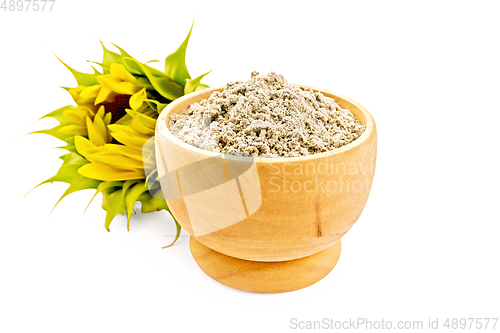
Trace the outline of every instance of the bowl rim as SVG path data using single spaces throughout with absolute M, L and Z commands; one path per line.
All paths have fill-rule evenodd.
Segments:
M 310 155 L 293 157 L 247 157 L 229 154 L 214 152 L 196 147 L 184 142 L 175 136 L 168 128 L 166 124 L 166 120 L 172 110 L 187 99 L 195 99 L 200 95 L 206 94 L 209 92 L 221 91 L 225 89 L 225 86 L 212 87 L 188 94 L 180 97 L 167 105 L 161 112 L 158 117 L 156 131 L 162 133 L 167 139 L 184 148 L 209 157 L 219 156 L 222 155 L 224 159 L 229 159 L 243 161 L 252 161 L 256 163 L 289 163 L 313 160 L 339 154 L 352 149 L 360 145 L 365 141 L 373 134 L 375 127 L 375 122 L 368 110 L 359 103 L 347 97 L 328 90 L 300 84 L 295 84 L 303 89 L 311 89 L 318 92 L 329 94 L 342 99 L 357 107 L 362 112 L 366 119 L 365 130 L 361 136 L 345 146 L 324 152 Z

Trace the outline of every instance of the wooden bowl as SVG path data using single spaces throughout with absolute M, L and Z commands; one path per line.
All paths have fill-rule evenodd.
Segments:
M 299 87 L 310 88 L 332 98 L 343 108 L 350 110 L 366 128 L 360 137 L 346 146 L 326 152 L 309 156 L 286 158 L 254 158 L 219 154 L 197 148 L 181 141 L 169 131 L 167 125 L 169 117 L 186 109 L 192 104 L 207 98 L 215 91 L 222 91 L 223 87 L 207 89 L 184 96 L 170 103 L 158 117 L 156 132 L 156 158 L 163 192 L 171 212 L 184 229 L 199 243 L 221 254 L 240 259 L 261 262 L 278 262 L 298 259 L 316 254 L 332 246 L 349 230 L 359 217 L 367 201 L 373 180 L 376 157 L 376 144 L 377 138 L 375 122 L 367 110 L 357 102 L 325 90 L 304 86 Z

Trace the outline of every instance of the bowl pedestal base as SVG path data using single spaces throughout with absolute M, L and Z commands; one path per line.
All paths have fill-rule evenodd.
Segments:
M 341 241 L 318 253 L 305 257 L 293 260 L 276 262 L 264 262 L 245 260 L 228 256 L 213 250 L 191 237 L 190 242 L 190 247 L 193 257 L 200 268 L 210 277 L 224 285 L 240 290 L 259 293 L 278 293 L 292 291 L 307 287 L 317 282 L 327 275 L 335 266 L 339 260 L 341 249 Z

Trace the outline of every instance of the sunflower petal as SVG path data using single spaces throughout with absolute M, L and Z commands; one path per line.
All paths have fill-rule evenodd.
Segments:
M 96 116 L 94 119 L 94 123 L 95 127 L 98 131 L 101 138 L 107 143 L 108 143 L 111 141 L 111 137 L 108 129 L 105 123 L 101 117 Z
M 141 161 L 142 159 L 142 150 L 140 149 L 135 148 L 123 145 L 113 144 L 106 144 L 104 147 L 111 152 L 132 158 Z
M 72 109 L 66 110 L 63 114 L 65 118 L 78 124 L 85 126 L 86 124 L 86 117 L 90 117 L 94 115 L 93 111 L 86 107 L 80 106 L 79 106 Z
M 126 170 L 131 170 L 133 171 L 143 169 L 143 165 L 142 161 L 134 159 L 118 154 L 114 154 L 107 151 L 100 151 L 95 153 L 87 154 L 87 159 L 93 163 L 101 163 L 109 166 L 114 168 Z
M 98 146 L 102 146 L 107 143 L 106 138 L 102 136 L 97 127 L 92 121 L 90 118 L 86 118 L 87 127 L 88 133 L 88 137 L 91 142 Z
M 130 115 L 126 114 L 125 115 L 116 121 L 115 120 L 114 124 L 108 126 L 108 128 L 112 129 L 111 128 L 110 126 L 119 125 L 127 125 L 131 122 L 132 118 Z
M 156 127 L 156 125 L 157 119 L 150 117 L 145 114 L 138 113 L 136 116 L 143 124 L 149 128 L 154 130 Z
M 108 125 L 109 126 L 112 119 L 112 114 L 113 113 L 109 112 L 107 113 L 106 113 L 103 120 L 107 128 Z M 111 141 L 111 137 L 109 137 L 109 141 Z
M 90 148 L 94 148 L 97 146 L 96 145 L 86 138 L 82 136 L 75 136 L 74 138 L 74 142 L 77 152 L 83 156 L 86 157 L 86 151 Z
M 147 137 L 140 136 L 136 134 L 137 135 L 132 135 L 132 136 L 122 131 L 120 132 L 113 132 L 111 135 L 118 141 L 123 144 L 134 148 L 141 149 L 148 139 Z
M 66 125 L 61 127 L 56 131 L 62 134 L 73 135 L 87 135 L 87 127 L 83 125 L 76 124 L 72 124 L 70 125 Z
M 114 168 L 102 163 L 91 163 L 81 166 L 78 170 L 79 174 L 86 177 L 103 181 L 120 181 L 132 179 L 143 179 L 144 175 L 137 171 L 131 170 L 126 170 Z
M 135 136 L 139 134 L 130 126 L 117 124 L 116 123 L 108 126 L 112 134 L 117 133 L 124 133 L 130 136 Z
M 88 86 L 90 87 L 85 87 L 80 94 L 80 96 L 82 99 L 87 101 L 88 100 L 89 102 L 95 100 L 95 99 L 99 93 L 101 86 L 97 84 L 98 85 Z
M 137 110 L 141 107 L 144 102 L 144 101 L 146 98 L 146 89 L 144 88 L 132 95 L 129 102 L 130 106 L 133 110 Z
M 145 135 L 152 136 L 155 134 L 155 130 L 145 125 L 139 114 L 138 115 L 134 117 L 131 124 L 133 129 L 137 132 Z
M 136 81 L 136 78 L 126 70 L 124 66 L 115 62 L 110 65 L 110 74 L 115 77 L 119 78 L 123 81 L 129 82 L 133 82 L 132 83 Z
M 98 110 L 97 114 L 95 115 L 98 117 L 103 118 L 105 114 L 105 110 L 104 106 L 101 105 Z
M 112 95 L 112 90 L 106 86 L 102 86 L 96 99 L 94 103 L 96 105 L 100 104 L 111 99 Z
M 109 75 L 102 75 L 97 78 L 100 84 L 104 87 L 109 88 L 113 93 L 128 95 L 132 95 L 141 89 L 142 87 L 137 86 L 133 83 L 128 81 L 124 81 L 120 78 Z

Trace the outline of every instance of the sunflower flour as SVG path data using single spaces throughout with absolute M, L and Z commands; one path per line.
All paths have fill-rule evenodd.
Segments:
M 172 115 L 168 122 L 169 130 L 182 141 L 199 148 L 215 152 L 261 157 L 295 157 L 315 154 L 341 147 L 357 139 L 366 129 L 349 110 L 343 109 L 332 99 L 310 89 L 302 89 L 287 82 L 282 75 L 271 72 L 266 75 L 261 75 L 257 72 L 252 72 L 250 81 L 228 83 L 222 92 L 214 92 L 209 98 L 194 104 L 179 114 Z

